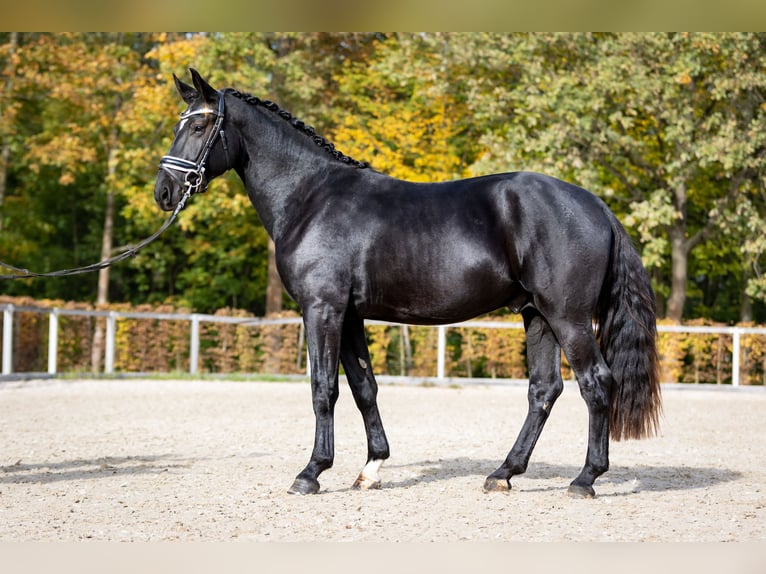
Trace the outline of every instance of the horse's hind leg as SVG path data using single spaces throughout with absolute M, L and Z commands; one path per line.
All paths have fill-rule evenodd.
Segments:
M 356 404 L 362 415 L 366 433 L 368 450 L 367 463 L 354 483 L 353 488 L 372 489 L 381 487 L 378 471 L 383 461 L 389 457 L 389 447 L 381 420 L 376 399 L 378 387 L 373 374 L 362 320 L 348 317 L 344 322 L 341 341 L 340 357 Z
M 580 473 L 570 485 L 568 491 L 571 496 L 590 498 L 596 496 L 593 487 L 594 480 L 609 469 L 609 433 L 610 395 L 613 381 L 611 373 L 600 352 L 590 321 L 584 321 L 580 324 L 568 323 L 555 328 L 563 349 L 576 376 L 581 394 L 587 405 L 589 416 L 588 446 L 585 465 Z
M 485 491 L 507 490 L 511 488 L 510 481 L 511 477 L 525 472 L 533 449 L 539 437 L 553 405 L 563 390 L 563 384 L 560 371 L 560 346 L 547 322 L 536 310 L 528 308 L 523 311 L 527 341 L 527 350 L 529 369 L 529 386 L 528 395 L 529 409 L 526 419 L 515 443 L 503 464 L 486 479 L 484 486 Z

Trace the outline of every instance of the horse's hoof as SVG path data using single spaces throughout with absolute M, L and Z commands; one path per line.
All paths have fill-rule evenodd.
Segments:
M 314 494 L 318 492 L 320 488 L 318 481 L 302 478 L 296 478 L 294 482 L 288 491 L 289 494 L 302 495 Z
M 483 488 L 484 492 L 507 492 L 511 490 L 511 484 L 509 479 L 505 479 L 492 477 L 488 477 L 485 481 Z
M 568 492 L 568 496 L 572 498 L 584 498 L 591 499 L 595 497 L 595 493 L 594 489 L 590 486 L 577 485 L 573 483 L 569 485 Z
M 356 490 L 373 490 L 381 488 L 381 481 L 379 480 L 371 479 L 360 474 L 354 483 L 353 482 L 352 488 Z

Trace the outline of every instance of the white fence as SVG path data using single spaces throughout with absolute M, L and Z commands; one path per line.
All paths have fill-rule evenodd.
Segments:
M 47 372 L 51 375 L 57 374 L 59 316 L 77 316 L 102 317 L 106 319 L 104 369 L 107 374 L 114 373 L 115 357 L 116 323 L 118 319 L 136 319 L 190 321 L 189 374 L 197 374 L 200 354 L 200 324 L 204 322 L 235 324 L 250 327 L 258 327 L 267 325 L 302 324 L 301 318 L 287 318 L 271 319 L 234 317 L 200 314 L 184 314 L 81 310 L 54 308 L 46 308 L 0 304 L 3 317 L 2 340 L 2 375 L 11 375 L 13 371 L 14 338 L 13 334 L 14 312 L 29 312 L 49 315 L 49 323 Z M 766 328 L 695 326 L 680 326 L 658 325 L 658 331 L 663 332 L 718 334 L 732 336 L 731 385 L 740 386 L 740 360 L 742 352 L 741 340 L 743 335 L 766 335 Z M 483 320 L 466 322 L 454 325 L 433 326 L 437 331 L 437 362 L 434 375 L 437 380 L 446 380 L 445 368 L 447 351 L 446 338 L 447 329 L 451 327 L 480 328 L 523 329 L 523 323 Z M 368 321 L 367 324 L 389 324 L 381 321 Z

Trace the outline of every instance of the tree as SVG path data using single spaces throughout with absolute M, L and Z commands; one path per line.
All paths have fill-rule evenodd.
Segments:
M 2 208 L 5 199 L 9 164 L 11 151 L 11 140 L 13 135 L 14 117 L 17 106 L 13 103 L 14 85 L 17 63 L 18 32 L 10 32 L 8 41 L 3 47 L 5 68 L 3 73 L 4 81 L 3 90 L 0 96 L 0 141 L 3 141 L 0 145 L 0 208 Z M 4 230 L 2 212 L 0 212 L 0 231 Z
M 65 189 L 81 183 L 83 174 L 94 174 L 94 165 L 99 166 L 96 177 L 101 180 L 96 189 L 104 203 L 100 256 L 103 260 L 111 256 L 114 240 L 114 229 L 117 199 L 124 193 L 124 182 L 118 175 L 119 163 L 125 160 L 125 151 L 144 144 L 142 131 L 135 128 L 133 114 L 134 92 L 144 86 L 151 73 L 143 58 L 152 37 L 143 35 L 118 33 L 97 35 L 89 34 L 40 35 L 37 41 L 23 47 L 24 58 L 35 64 L 24 67 L 24 78 L 27 83 L 33 83 L 44 93 L 42 130 L 31 138 L 27 158 L 33 171 L 40 171 L 43 166 L 50 166 L 58 172 L 58 185 Z M 96 299 L 97 305 L 108 302 L 110 268 L 99 271 Z M 103 328 L 99 323 L 94 340 L 92 366 L 94 371 L 99 370 L 103 347 Z
M 722 320 L 762 316 L 766 299 L 766 246 L 763 241 L 766 89 L 764 34 L 507 34 L 471 33 L 383 34 L 374 33 L 70 34 L 0 33 L 0 195 L 0 259 L 37 270 L 69 267 L 92 262 L 155 231 L 166 216 L 156 208 L 151 190 L 159 159 L 172 143 L 172 127 L 183 107 L 172 85 L 171 73 L 182 75 L 195 66 L 218 87 L 231 86 L 277 102 L 331 139 L 342 151 L 398 178 L 435 180 L 523 169 L 541 171 L 584 185 L 605 199 L 640 244 L 662 310 L 673 319 L 707 316 Z M 111 269 L 109 298 L 118 301 L 171 303 L 207 313 L 222 307 L 244 307 L 259 315 L 267 312 L 266 294 L 277 273 L 268 271 L 268 239 L 234 174 L 217 179 L 208 195 L 193 199 L 172 230 L 135 258 Z M 93 276 L 84 275 L 53 281 L 16 281 L 3 284 L 3 293 L 103 302 Z M 270 290 L 276 303 L 284 302 L 280 288 Z
M 644 259 L 649 267 L 661 268 L 669 258 L 668 292 L 664 288 L 665 281 L 655 282 L 659 294 L 667 294 L 666 316 L 680 322 L 686 303 L 690 255 L 721 235 L 724 213 L 733 214 L 742 197 L 763 192 L 763 159 L 766 148 L 764 96 L 766 89 L 764 34 L 537 34 L 522 37 L 508 58 L 523 64 L 523 74 L 507 98 L 514 120 L 485 138 L 489 154 L 474 167 L 481 172 L 503 164 L 520 164 L 579 182 L 607 199 L 645 244 Z
M 449 74 L 450 58 L 445 49 L 448 45 L 436 37 L 399 34 L 376 40 L 372 51 L 363 59 L 347 61 L 338 72 L 339 97 L 337 104 L 337 123 L 330 133 L 335 144 L 346 153 L 358 159 L 370 162 L 374 168 L 391 176 L 412 181 L 440 181 L 464 176 L 468 167 L 463 156 L 464 149 L 460 135 L 463 131 L 466 108 Z

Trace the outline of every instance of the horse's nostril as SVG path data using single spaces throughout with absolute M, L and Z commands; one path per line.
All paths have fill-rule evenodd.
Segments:
M 160 198 L 162 202 L 167 204 L 169 202 L 170 198 L 170 191 L 168 187 L 167 186 L 163 186 L 160 196 Z

